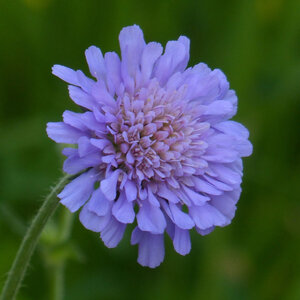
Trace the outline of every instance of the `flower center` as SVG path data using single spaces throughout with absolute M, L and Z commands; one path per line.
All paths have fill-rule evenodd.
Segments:
M 201 148 L 199 152 L 199 137 L 203 131 L 207 126 L 199 126 L 199 122 L 194 118 L 191 110 L 187 107 L 182 99 L 182 93 L 175 91 L 169 92 L 159 87 L 158 84 L 152 84 L 147 89 L 143 88 L 132 97 L 125 95 L 121 98 L 117 99 L 118 111 L 113 121 L 108 124 L 109 133 L 109 137 L 113 142 L 115 150 L 115 154 L 116 168 L 122 168 L 130 178 L 149 181 L 155 179 L 160 180 L 178 175 L 182 176 L 186 171 L 193 172 L 192 167 L 196 165 L 194 159 L 201 154 Z M 198 153 L 194 154 L 197 141 L 197 149 Z

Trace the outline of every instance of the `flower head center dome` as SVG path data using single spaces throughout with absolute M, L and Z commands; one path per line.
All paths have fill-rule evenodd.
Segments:
M 112 164 L 115 168 L 122 168 L 127 174 L 130 179 L 147 180 L 170 178 L 183 175 L 185 173 L 193 174 L 201 161 L 201 145 L 204 152 L 206 145 L 200 138 L 201 134 L 209 128 L 208 123 L 201 123 L 194 115 L 192 110 L 182 99 L 184 95 L 184 87 L 178 90 L 168 91 L 160 87 L 157 81 L 153 80 L 147 88 L 143 88 L 139 90 L 132 96 L 126 93 L 117 99 L 117 113 L 107 125 L 109 132 L 108 134 L 112 143 L 103 150 L 104 154 L 108 155 L 114 155 L 115 158 Z

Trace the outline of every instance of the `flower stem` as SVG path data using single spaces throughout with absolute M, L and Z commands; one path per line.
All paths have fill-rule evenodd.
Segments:
M 63 262 L 57 265 L 58 266 L 53 267 L 52 274 L 52 283 L 51 298 L 49 299 L 58 300 L 63 300 L 64 290 L 64 279 L 65 263 Z
M 56 300 L 64 300 L 64 286 L 65 276 L 64 276 L 66 264 L 66 256 L 64 258 L 53 264 L 49 269 L 51 270 L 50 274 L 51 278 L 51 295 L 52 295 L 51 299 Z M 59 227 L 59 235 L 57 239 L 58 244 L 63 244 L 67 243 L 70 237 L 71 232 L 73 223 L 73 215 L 65 208 L 62 213 L 61 220 Z
M 51 192 L 49 193 L 27 231 L 16 256 L 12 266 L 10 270 L 1 295 L 0 300 L 14 300 L 17 294 L 23 279 L 31 257 L 36 247 L 38 240 L 43 229 L 48 220 L 58 206 L 58 201 L 56 195 L 64 186 L 72 176 L 66 175 L 60 180 L 56 186 L 52 188 Z

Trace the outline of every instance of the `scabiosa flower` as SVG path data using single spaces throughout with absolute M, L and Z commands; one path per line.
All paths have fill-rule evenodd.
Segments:
M 64 163 L 64 172 L 71 174 L 81 173 L 58 195 L 62 203 L 73 213 L 81 208 L 79 219 L 87 229 L 98 232 L 107 247 L 116 247 L 122 238 L 127 224 L 138 223 L 131 234 L 131 243 L 139 246 L 138 262 L 143 266 L 156 267 L 164 260 L 164 231 L 171 237 L 175 250 L 183 256 L 191 251 L 190 231 L 193 227 L 201 236 L 210 233 L 215 227 L 228 225 L 234 216 L 237 202 L 241 193 L 242 163 L 241 157 L 250 156 L 253 147 L 248 140 L 248 131 L 243 125 L 231 120 L 237 110 L 237 98 L 234 91 L 229 89 L 229 84 L 224 74 L 218 69 L 212 70 L 202 63 L 186 69 L 189 58 L 189 38 L 182 36 L 176 41 L 168 41 L 164 53 L 162 46 L 155 42 L 145 43 L 141 29 L 136 25 L 123 28 L 119 36 L 122 59 L 114 52 L 109 52 L 104 55 L 94 45 L 87 49 L 85 53 L 90 72 L 94 79 L 87 78 L 82 72 L 58 65 L 53 66 L 53 74 L 70 84 L 69 93 L 72 100 L 83 109 L 82 113 L 67 111 L 63 112 L 63 122 L 47 123 L 47 135 L 56 142 L 77 145 L 72 148 L 64 148 L 63 153 L 67 158 Z

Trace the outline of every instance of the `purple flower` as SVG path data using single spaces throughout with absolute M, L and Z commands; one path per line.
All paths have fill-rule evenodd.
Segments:
M 164 260 L 164 231 L 171 237 L 175 250 L 183 256 L 191 251 L 190 229 L 194 228 L 201 236 L 210 233 L 215 227 L 228 225 L 234 216 L 237 202 L 241 193 L 242 163 L 241 157 L 249 156 L 252 151 L 248 130 L 241 124 L 229 120 L 237 112 L 237 98 L 234 91 L 229 89 L 229 84 L 224 74 L 218 69 L 212 70 L 202 63 L 186 69 L 189 58 L 189 38 L 182 36 L 176 41 L 168 41 L 164 53 L 162 46 L 155 42 L 145 43 L 141 29 L 135 25 L 122 29 L 120 36 L 121 60 L 115 52 L 109 52 L 104 55 L 94 45 L 87 49 L 85 53 L 90 72 L 94 79 L 87 78 L 82 72 L 58 65 L 53 66 L 53 74 L 70 84 L 69 91 L 71 99 L 83 109 L 83 113 L 63 112 L 63 122 L 47 123 L 47 135 L 57 143 L 73 144 L 77 147 L 63 149 L 63 153 L 67 158 L 64 163 L 64 172 L 71 174 L 81 173 L 58 195 L 62 202 L 72 213 L 81 208 L 79 219 L 87 229 L 98 232 L 107 247 L 116 247 L 122 238 L 127 225 L 136 222 L 136 226 L 132 233 L 131 243 L 139 246 L 138 262 L 142 265 L 154 268 Z

